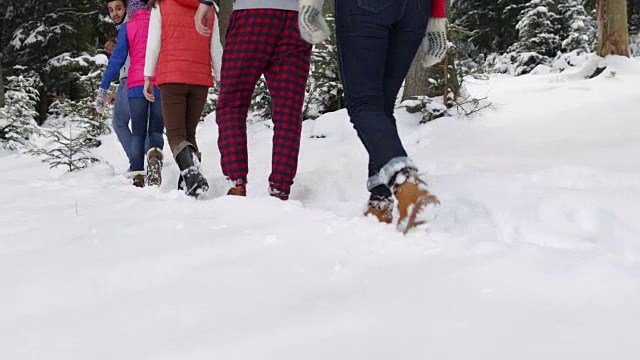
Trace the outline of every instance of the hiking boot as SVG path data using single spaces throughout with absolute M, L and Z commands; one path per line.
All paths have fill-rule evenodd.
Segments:
M 398 204 L 399 218 L 397 228 L 404 234 L 416 227 L 434 220 L 438 213 L 440 203 L 438 199 L 428 191 L 427 184 L 417 175 L 417 171 L 412 169 L 405 169 L 396 174 L 391 187 Z
M 163 165 L 163 154 L 161 149 L 157 148 L 150 148 L 147 153 L 147 165 L 146 184 L 149 186 L 160 186 L 162 181 L 161 173 Z
M 289 194 L 285 193 L 284 192 L 279 190 L 272 187 L 269 187 L 269 192 L 270 196 L 277 198 L 283 201 L 287 201 L 289 198 Z
M 200 172 L 200 164 L 194 148 L 191 146 L 185 146 L 175 157 L 176 162 L 179 167 L 181 176 L 184 180 L 184 190 L 187 195 L 196 198 L 207 191 L 209 188 L 208 182 Z
M 133 185 L 137 187 L 142 188 L 145 186 L 145 175 L 143 171 L 135 171 L 137 172 L 132 172 L 132 181 Z
M 367 203 L 367 209 L 364 215 L 369 216 L 371 215 L 378 219 L 378 221 L 382 223 L 391 224 L 393 220 L 393 208 L 394 204 L 392 198 L 383 198 L 371 197 Z
M 244 182 L 240 180 L 232 180 L 230 179 L 228 180 L 231 186 L 232 187 L 228 190 L 227 195 L 238 196 L 246 196 L 246 184 L 242 183 Z

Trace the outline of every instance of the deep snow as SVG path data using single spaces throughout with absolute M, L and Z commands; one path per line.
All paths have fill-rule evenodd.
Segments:
M 266 192 L 271 150 L 271 129 L 260 122 L 249 127 L 250 176 L 248 198 L 224 197 L 226 184 L 219 168 L 214 117 L 209 117 L 199 130 L 205 173 L 213 187 L 202 201 L 195 201 L 174 189 L 179 171 L 170 158 L 165 165 L 162 188 L 135 189 L 122 174 L 128 164 L 113 134 L 97 152 L 106 162 L 74 175 L 49 169 L 34 158 L 0 152 L 0 315 L 0 359 L 475 359 L 640 359 L 640 159 L 640 59 L 610 58 L 608 72 L 593 80 L 582 80 L 590 65 L 572 72 L 514 77 L 494 76 L 487 82 L 473 81 L 469 91 L 489 97 L 493 107 L 470 119 L 447 117 L 420 126 L 418 116 L 396 110 L 404 145 L 442 201 L 441 213 L 428 229 L 405 235 L 361 215 L 366 197 L 366 154 L 343 110 L 305 123 L 299 171 L 289 203 L 270 198 Z

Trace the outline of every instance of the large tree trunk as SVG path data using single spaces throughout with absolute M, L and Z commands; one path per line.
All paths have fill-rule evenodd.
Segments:
M 430 68 L 426 69 L 422 66 L 421 59 L 422 44 L 413 61 L 405 79 L 404 89 L 402 97 L 402 102 L 416 96 L 426 96 L 433 97 L 438 95 L 442 95 L 441 89 L 438 89 L 429 82 L 429 78 L 442 78 L 442 76 L 438 76 L 439 73 L 445 73 L 441 62 Z
M 445 55 L 445 59 L 441 62 L 427 69 L 422 66 L 420 52 L 418 52 L 405 79 L 404 89 L 402 97 L 402 101 L 418 96 L 423 96 L 434 97 L 443 96 L 445 104 L 452 100 L 447 97 L 451 94 L 454 98 L 458 96 L 460 91 L 461 85 L 458 80 L 457 71 L 452 54 L 449 52 Z
M 603 57 L 609 55 L 613 55 L 630 56 L 627 11 L 627 7 L 626 0 L 598 0 L 597 5 L 598 31 L 598 40 L 597 55 Z
M 3 79 L 2 62 L 2 54 L 0 54 L 0 107 L 6 106 L 5 105 L 4 85 Z
M 221 40 L 223 47 L 225 43 L 226 34 L 231 14 L 233 10 L 233 1 L 225 0 L 221 1 L 220 0 L 219 16 L 218 20 L 219 22 L 219 28 Z

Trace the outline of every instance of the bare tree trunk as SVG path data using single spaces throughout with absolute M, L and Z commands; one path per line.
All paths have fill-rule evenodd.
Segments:
M 48 117 L 49 107 L 51 103 L 51 99 L 47 93 L 46 89 L 43 85 L 38 89 L 39 95 L 38 108 L 37 110 L 39 115 L 36 119 L 37 125 L 41 125 L 45 122 Z
M 442 94 L 436 94 L 437 91 L 429 81 L 430 78 L 435 77 L 435 72 L 444 71 L 440 63 L 426 70 L 422 65 L 420 56 L 422 45 L 421 46 L 413 60 L 413 61 L 405 79 L 404 90 L 402 96 L 402 102 L 416 96 L 422 96 L 426 95 L 430 97 L 436 96 Z
M 402 101 L 418 96 L 423 96 L 434 97 L 443 96 L 445 100 L 445 104 L 449 101 L 448 97 L 451 92 L 455 98 L 459 94 L 461 86 L 458 80 L 457 70 L 452 55 L 447 53 L 444 60 L 437 64 L 427 69 L 422 66 L 420 57 L 418 52 L 413 61 L 410 69 L 405 79 L 404 91 L 403 92 Z
M 627 7 L 626 0 L 598 0 L 597 5 L 598 31 L 598 40 L 597 55 L 603 57 L 607 55 L 618 55 L 630 57 L 627 11 Z
M 220 0 L 219 16 L 218 20 L 219 22 L 219 28 L 221 40 L 223 47 L 225 43 L 226 34 L 231 14 L 233 10 L 233 1 L 225 0 L 221 1 Z
M 4 85 L 3 78 L 2 59 L 2 54 L 0 54 L 0 107 L 4 107 L 5 105 Z

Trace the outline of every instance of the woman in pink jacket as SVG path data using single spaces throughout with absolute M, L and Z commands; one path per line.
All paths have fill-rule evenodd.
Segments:
M 147 185 L 161 185 L 162 149 L 164 144 L 163 131 L 164 127 L 160 102 L 160 92 L 155 83 L 155 78 L 151 79 L 153 83 L 156 101 L 152 103 L 146 99 L 143 91 L 145 79 L 144 74 L 145 59 L 150 17 L 150 12 L 146 0 L 128 0 L 127 12 L 131 17 L 126 23 L 122 24 L 119 30 L 117 46 L 110 59 L 102 81 L 96 103 L 97 111 L 102 112 L 104 107 L 110 82 L 116 78 L 128 55 L 130 59 L 130 66 L 128 72 L 128 94 L 131 117 L 132 137 L 130 153 L 131 157 L 130 162 L 133 178 L 133 185 L 140 187 Z M 147 153 L 147 171 L 145 175 L 145 140 L 148 136 L 150 150 Z

